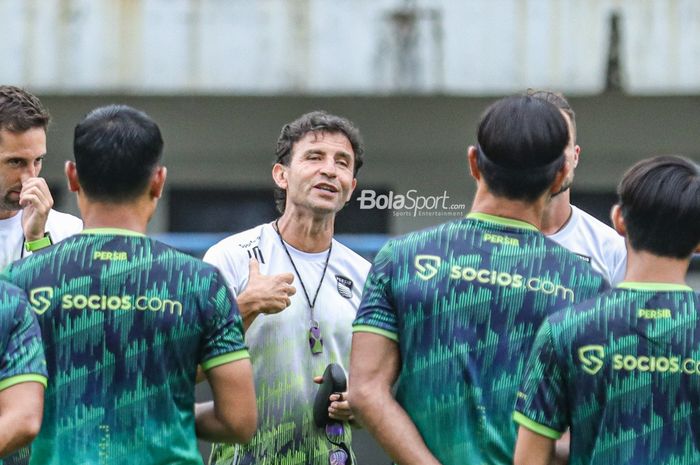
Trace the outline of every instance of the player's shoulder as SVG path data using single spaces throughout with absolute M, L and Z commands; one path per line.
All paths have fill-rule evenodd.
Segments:
M 205 254 L 205 261 L 231 260 L 242 259 L 247 262 L 249 258 L 249 251 L 260 246 L 261 238 L 266 227 L 270 227 L 268 223 L 264 223 L 255 227 L 229 236 L 221 240 L 209 248 Z
M 0 320 L 4 320 L 15 317 L 13 316 L 19 312 L 24 311 L 24 308 L 23 301 L 26 306 L 27 298 L 25 291 L 11 282 L 0 280 Z M 0 323 L 0 327 L 6 327 L 7 323 Z
M 571 204 L 572 214 L 577 215 L 578 217 L 577 227 L 581 228 L 597 239 L 599 240 L 604 239 L 611 242 L 622 244 L 624 247 L 624 239 L 611 227 L 587 212 Z
M 22 299 L 26 299 L 26 295 L 23 289 L 12 283 L 8 281 L 0 279 L 0 299 L 4 300 L 8 297 L 17 297 Z
M 618 288 L 613 288 L 605 291 L 590 298 L 571 306 L 562 309 L 548 316 L 547 320 L 552 328 L 553 333 L 573 339 L 581 335 L 590 333 L 590 330 L 583 331 L 580 329 L 592 324 L 593 327 L 604 327 L 615 318 L 619 317 L 623 317 L 622 313 L 614 311 L 626 302 L 626 291 Z
M 454 236 L 457 233 L 469 232 L 474 229 L 467 219 L 463 219 L 455 220 L 428 227 L 391 238 L 384 246 L 395 251 L 409 250 L 415 248 L 416 244 L 426 245 L 428 244 L 442 242 L 445 238 Z
M 371 265 L 366 259 L 350 248 L 334 238 L 333 241 L 333 246 L 334 254 L 343 261 L 348 263 L 350 267 L 358 269 L 362 272 L 368 272 Z

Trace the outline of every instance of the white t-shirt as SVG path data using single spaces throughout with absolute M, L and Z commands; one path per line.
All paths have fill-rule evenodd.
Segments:
M 22 210 L 8 219 L 0 219 L 0 270 L 4 269 L 8 264 L 21 258 L 28 256 L 31 253 L 24 250 L 24 233 L 22 227 Z M 46 232 L 49 232 L 53 243 L 58 242 L 70 236 L 79 232 L 83 229 L 83 224 L 82 220 L 70 214 L 62 213 L 52 209 L 49 213 L 45 228 Z
M 328 265 L 315 305 L 313 319 L 319 322 L 324 350 L 319 354 L 312 354 L 308 340 L 311 311 L 298 278 L 272 224 L 264 224 L 257 227 L 229 237 L 210 248 L 204 257 L 205 261 L 218 267 L 229 283 L 234 296 L 240 294 L 248 283 L 250 258 L 254 256 L 258 260 L 261 274 L 270 275 L 285 273 L 293 273 L 296 293 L 291 299 L 291 306 L 277 314 L 257 316 L 244 335 L 252 360 L 258 402 L 259 422 L 258 432 L 250 444 L 235 451 L 233 446 L 215 444 L 211 464 L 283 463 L 283 457 L 296 457 L 295 463 L 328 465 L 328 454 L 319 452 L 331 447 L 322 430 L 313 426 L 312 413 L 313 400 L 319 386 L 313 383 L 313 376 L 321 375 L 328 364 L 334 362 L 339 364 L 347 371 L 348 367 L 353 323 L 359 305 L 364 284 L 370 265 L 367 261 L 334 239 Z M 322 274 L 327 252 L 306 253 L 286 245 L 312 301 Z
M 546 236 L 588 261 L 594 270 L 602 274 L 610 285 L 614 286 L 623 280 L 626 269 L 626 251 L 624 239 L 615 230 L 579 208 L 571 205 L 572 211 L 571 217 L 565 226 L 554 234 Z

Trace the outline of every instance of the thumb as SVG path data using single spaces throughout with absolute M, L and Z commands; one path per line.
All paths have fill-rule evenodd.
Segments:
M 259 263 L 256 258 L 252 258 L 249 262 L 249 275 L 251 276 L 258 275 L 260 274 L 259 267 Z

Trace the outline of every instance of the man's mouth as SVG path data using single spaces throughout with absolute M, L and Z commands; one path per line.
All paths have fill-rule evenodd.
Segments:
M 314 187 L 318 189 L 333 193 L 337 193 L 338 192 L 338 188 L 333 185 L 324 183 L 321 183 L 314 186 Z

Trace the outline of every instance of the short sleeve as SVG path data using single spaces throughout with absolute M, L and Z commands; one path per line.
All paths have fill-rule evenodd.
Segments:
M 36 317 L 29 307 L 26 299 L 20 289 L 9 291 L 4 287 L 0 287 L 1 291 L 4 295 L 0 301 L 0 312 L 9 312 L 3 316 L 3 338 L 4 342 L 0 362 L 0 390 L 25 382 L 38 382 L 46 386 L 47 382 L 47 375 L 46 364 L 40 330 Z
M 373 265 L 365 282 L 362 300 L 353 325 L 353 332 L 370 332 L 385 336 L 398 342 L 398 328 L 396 310 L 391 289 L 393 266 L 393 241 L 389 241 L 376 255 Z
M 218 269 L 225 279 L 230 290 L 235 298 L 241 291 L 240 278 L 234 262 L 234 257 L 229 254 L 227 248 L 217 244 L 209 249 L 205 254 L 203 258 L 203 261 L 212 265 Z
M 538 332 L 529 358 L 526 367 L 520 390 L 517 396 L 514 416 L 514 420 L 521 425 L 543 436 L 553 439 L 558 439 L 567 428 L 567 406 L 562 374 L 562 368 L 559 363 L 555 352 L 549 320 L 545 320 Z
M 237 305 L 221 274 L 215 270 L 212 280 L 207 306 L 205 326 L 204 347 L 201 362 L 203 369 L 208 370 L 220 365 L 249 357 L 248 349 L 245 345 L 242 321 Z

